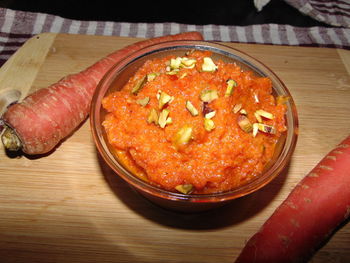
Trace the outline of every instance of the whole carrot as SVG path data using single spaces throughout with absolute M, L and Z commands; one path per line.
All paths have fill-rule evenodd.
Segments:
M 335 231 L 337 227 L 349 217 L 350 213 L 350 136 L 349 136 L 324 157 L 310 173 L 305 177 L 301 181 L 255 235 L 249 239 L 235 263 L 272 262 L 277 263 L 281 262 L 285 263 L 292 262 L 306 262 L 327 238 Z
M 102 59 L 80 73 L 70 75 L 62 79 L 58 82 L 47 87 L 39 90 L 26 97 L 22 102 L 10 106 L 4 114 L 2 118 L 5 124 L 5 130 L 2 135 L 2 140 L 5 147 L 9 150 L 16 151 L 20 149 L 25 153 L 32 155 L 46 153 L 50 151 L 63 139 L 73 132 L 86 118 L 88 114 L 92 96 L 97 85 L 107 71 L 116 63 L 125 57 L 137 50 L 157 43 L 175 40 L 202 40 L 203 38 L 199 32 L 187 32 L 174 35 L 169 35 L 150 39 L 138 42 L 128 46 L 113 53 Z

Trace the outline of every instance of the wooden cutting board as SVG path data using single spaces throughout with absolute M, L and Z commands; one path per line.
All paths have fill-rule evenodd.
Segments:
M 251 195 L 237 200 L 222 208 L 196 214 L 184 214 L 168 211 L 153 205 L 132 190 L 109 169 L 99 156 L 92 141 L 88 121 L 49 155 L 39 158 L 11 155 L 0 149 L 0 262 L 202 262 L 233 262 L 249 237 L 256 231 L 288 194 L 298 181 L 334 146 L 350 133 L 350 52 L 342 50 L 322 48 L 277 46 L 227 43 L 231 46 L 246 52 L 260 60 L 276 72 L 290 90 L 296 102 L 300 120 L 300 134 L 297 146 L 289 167 L 269 185 Z M 0 95 L 17 88 L 23 96 L 30 92 L 48 85 L 71 73 L 78 72 L 109 53 L 138 40 L 134 38 L 55 34 L 40 34 L 29 41 L 0 69 Z M 350 224 L 341 228 L 313 258 L 310 262 L 350 262 Z

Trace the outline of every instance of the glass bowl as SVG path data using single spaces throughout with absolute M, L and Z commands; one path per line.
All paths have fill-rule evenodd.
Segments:
M 249 194 L 258 190 L 270 182 L 286 167 L 289 162 L 296 145 L 298 133 L 298 118 L 295 104 L 289 91 L 280 79 L 270 69 L 260 62 L 252 57 L 240 51 L 222 44 L 200 41 L 172 41 L 154 45 L 141 49 L 126 57 L 112 68 L 103 78 L 98 85 L 92 100 L 90 116 L 90 123 L 94 141 L 99 152 L 107 164 L 112 168 L 114 172 L 140 193 L 153 202 L 163 207 L 170 209 L 179 211 L 194 212 L 201 211 L 220 206 L 232 200 Z M 113 154 L 113 150 L 109 144 L 103 127 L 102 122 L 106 113 L 101 104 L 103 98 L 109 94 L 124 86 L 127 81 L 146 60 L 165 56 L 171 54 L 182 56 L 185 52 L 193 49 L 206 50 L 211 50 L 213 59 L 221 59 L 226 62 L 236 63 L 244 70 L 249 70 L 254 72 L 258 75 L 270 78 L 273 84 L 273 92 L 275 96 L 283 95 L 290 98 L 286 103 L 287 107 L 286 120 L 287 131 L 282 135 L 277 145 L 274 157 L 269 163 L 262 174 L 248 183 L 238 188 L 229 191 L 212 194 L 184 194 L 175 192 L 171 192 L 152 185 L 132 174 L 127 168 L 123 166 Z

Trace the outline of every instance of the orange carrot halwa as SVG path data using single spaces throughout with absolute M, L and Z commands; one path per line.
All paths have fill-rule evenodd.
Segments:
M 109 143 L 113 146 L 118 159 L 130 170 L 138 176 L 151 183 L 167 190 L 185 193 L 212 193 L 226 191 L 244 184 L 260 175 L 274 153 L 276 143 L 281 135 L 286 130 L 285 119 L 286 106 L 273 96 L 271 80 L 265 77 L 259 77 L 248 71 L 243 71 L 238 65 L 213 59 L 210 51 L 189 51 L 181 57 L 169 56 L 146 61 L 128 81 L 122 89 L 105 97 L 102 102 L 104 109 L 108 112 L 103 122 Z

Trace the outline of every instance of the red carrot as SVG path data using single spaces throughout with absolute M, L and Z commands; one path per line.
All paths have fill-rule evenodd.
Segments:
M 299 262 L 306 262 L 313 254 L 350 215 L 350 135 L 323 158 L 311 172 L 306 176 L 302 180 L 289 195 L 286 199 L 276 210 L 257 233 L 251 237 L 244 248 L 235 263 L 270 262 L 278 263 Z
M 10 106 L 3 116 L 3 120 L 7 127 L 2 136 L 3 143 L 8 150 L 17 150 L 22 146 L 22 151 L 28 154 L 43 154 L 50 151 L 64 138 L 73 132 L 87 117 L 92 96 L 97 85 L 103 76 L 114 64 L 133 52 L 150 45 L 162 42 L 177 40 L 202 40 L 203 38 L 201 34 L 197 32 L 188 32 L 175 35 L 170 35 L 141 41 L 128 46 L 113 53 L 81 72 L 76 74 L 69 75 L 58 82 L 46 88 L 41 89 L 28 96 L 20 103 Z

